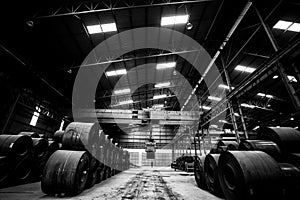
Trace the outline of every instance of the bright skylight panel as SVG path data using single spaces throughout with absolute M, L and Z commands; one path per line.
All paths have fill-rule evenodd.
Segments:
M 114 76 L 127 74 L 127 73 L 126 69 L 121 69 L 119 70 L 115 70 L 106 72 L 106 75 L 109 76 Z
M 161 22 L 161 26 L 172 25 L 175 23 L 175 16 L 171 16 L 169 17 L 162 17 Z
M 273 27 L 273 28 L 278 29 L 285 30 L 289 28 L 292 24 L 292 22 L 281 20 L 279 20 Z
M 32 119 L 31 117 L 30 125 L 32 126 L 36 126 L 40 113 L 35 111 L 33 114 Z
M 237 65 L 235 69 L 235 70 L 244 72 L 251 73 L 255 71 L 257 69 L 249 67 L 241 65 Z
M 190 15 L 179 15 L 175 17 L 175 24 L 184 24 L 188 22 L 189 16 Z
M 213 96 L 208 96 L 208 99 L 211 100 L 216 101 L 220 101 L 221 99 L 221 98 Z
M 127 101 L 123 101 L 119 102 L 119 106 L 120 105 L 130 104 L 133 103 L 133 100 L 125 100 Z
M 167 95 L 165 94 L 161 94 L 163 95 L 157 95 L 153 96 L 153 99 L 159 99 L 167 97 Z
M 89 34 L 94 34 L 103 32 L 102 31 L 100 25 L 99 24 L 97 25 L 93 25 L 87 26 L 87 31 L 88 29 Z
M 176 66 L 176 62 L 169 62 L 167 63 L 158 63 L 156 67 L 156 69 L 160 70 L 161 69 L 174 68 Z
M 107 24 L 101 24 L 102 31 L 105 32 L 112 32 L 117 31 L 116 23 L 109 23 Z
M 188 22 L 189 16 L 190 15 L 177 15 L 179 16 L 174 16 L 162 17 L 161 22 L 161 26 L 164 26 L 178 24 L 184 24 Z
M 170 86 L 171 83 L 169 82 L 165 82 L 161 83 L 155 84 L 155 88 L 167 87 Z
M 252 108 L 252 110 L 255 106 L 254 105 L 250 105 L 245 103 L 242 103 L 241 106 L 243 107 Z
M 287 30 L 295 32 L 300 32 L 300 23 L 293 23 Z
M 202 106 L 200 107 L 204 110 L 210 110 L 212 108 L 208 106 Z
M 106 72 L 106 75 L 109 76 L 116 76 L 116 74 L 117 76 L 116 71 L 110 71 Z
M 130 91 L 130 88 L 126 88 L 126 89 L 115 90 L 114 93 L 116 95 L 122 94 L 126 94 L 130 93 L 131 89 Z
M 120 70 L 116 70 L 116 74 L 118 75 L 122 75 L 127 74 L 127 73 L 126 69 L 122 69 Z
M 229 89 L 229 86 L 224 84 L 219 84 L 219 86 L 217 87 L 225 89 Z M 231 87 L 231 89 L 234 89 L 234 87 Z

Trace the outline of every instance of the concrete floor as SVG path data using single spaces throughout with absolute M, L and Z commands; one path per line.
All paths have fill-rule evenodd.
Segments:
M 146 167 L 140 168 L 133 168 L 118 174 L 96 185 L 92 188 L 85 191 L 75 197 L 53 197 L 43 194 L 40 188 L 40 182 L 1 189 L 0 190 L 0 200 L 33 200 L 37 199 L 50 200 L 56 199 L 77 200 L 123 200 L 130 199 L 139 200 L 146 199 L 153 200 L 151 199 L 162 200 L 219 200 L 220 198 L 216 197 L 208 192 L 200 189 L 196 186 L 193 174 L 180 171 L 175 171 L 169 167 L 156 167 L 152 168 Z

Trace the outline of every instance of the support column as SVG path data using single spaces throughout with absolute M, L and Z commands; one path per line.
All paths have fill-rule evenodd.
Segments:
M 233 103 L 230 99 L 228 102 L 228 105 L 230 112 L 231 117 L 234 130 L 236 137 L 237 142 L 238 142 L 239 144 L 240 140 L 238 132 L 238 128 L 236 118 L 234 114 Z M 222 67 L 223 67 L 223 71 L 225 75 L 226 82 L 229 90 L 230 93 L 232 89 L 232 87 L 230 81 L 230 79 L 225 67 L 225 63 L 223 59 L 223 57 L 221 57 Z
M 175 161 L 175 151 L 174 144 L 171 145 L 172 153 L 172 162 Z
M 238 100 L 237 103 L 238 108 L 241 121 L 243 129 L 244 134 L 246 139 L 248 139 L 248 135 L 245 122 L 243 114 L 240 103 Z

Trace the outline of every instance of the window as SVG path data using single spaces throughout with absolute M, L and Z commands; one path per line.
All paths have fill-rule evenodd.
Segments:
M 40 113 L 38 113 L 42 110 L 37 106 L 36 107 L 36 112 L 35 110 L 31 119 L 30 124 L 32 126 L 36 126 Z

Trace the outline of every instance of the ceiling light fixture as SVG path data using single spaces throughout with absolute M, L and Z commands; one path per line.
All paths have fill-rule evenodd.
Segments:
M 189 22 L 186 24 L 186 29 L 189 30 L 191 30 L 193 28 L 193 24 Z

